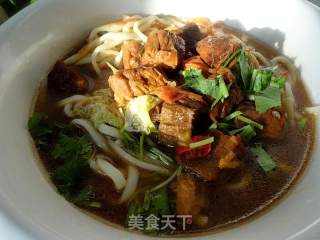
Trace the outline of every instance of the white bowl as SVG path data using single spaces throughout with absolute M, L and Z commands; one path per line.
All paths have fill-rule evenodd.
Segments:
M 207 16 L 215 20 L 224 20 L 235 27 L 248 31 L 264 41 L 276 47 L 281 47 L 284 54 L 295 59 L 296 65 L 300 67 L 305 83 L 315 104 L 320 102 L 320 73 L 319 69 L 320 55 L 320 11 L 306 2 L 296 0 L 270 1 L 210 1 L 198 0 L 194 1 L 162 0 L 120 0 L 116 1 L 106 0 L 70 0 L 44 1 L 40 0 L 11 19 L 0 27 L 0 206 L 2 211 L 12 218 L 22 227 L 26 229 L 37 239 L 75 239 L 79 240 L 86 239 L 94 240 L 103 239 L 143 239 L 144 237 L 115 228 L 93 219 L 72 206 L 54 191 L 33 152 L 26 126 L 31 104 L 39 81 L 45 77 L 55 61 L 86 36 L 92 27 L 127 14 L 141 13 L 146 14 L 172 14 L 180 16 Z M 204 239 L 242 239 L 279 240 L 318 239 L 320 235 L 320 166 L 318 145 L 319 141 L 319 134 L 316 135 L 311 162 L 303 178 L 286 199 L 269 212 L 249 223 L 216 234 L 198 237 Z

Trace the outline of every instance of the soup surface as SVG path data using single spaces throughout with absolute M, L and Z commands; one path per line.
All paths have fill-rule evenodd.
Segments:
M 146 234 L 181 234 L 214 230 L 239 222 L 269 207 L 283 195 L 292 186 L 307 162 L 313 139 L 313 118 L 303 112 L 310 102 L 298 74 L 291 62 L 271 48 L 243 33 L 219 23 L 211 23 L 207 18 L 183 19 L 171 16 L 150 16 L 146 17 L 132 16 L 93 29 L 85 43 L 57 62 L 40 88 L 33 116 L 29 119 L 29 129 L 44 165 L 57 189 L 68 201 L 85 210 L 128 229 L 140 231 Z

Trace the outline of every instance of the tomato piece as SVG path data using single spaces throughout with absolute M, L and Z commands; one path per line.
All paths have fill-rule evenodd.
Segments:
M 155 93 L 156 95 L 165 102 L 171 104 L 172 104 L 186 96 L 186 93 L 182 90 L 176 87 L 164 86 L 160 87 L 155 91 Z
M 202 158 L 208 156 L 212 149 L 211 147 L 211 143 L 209 144 L 197 147 L 192 149 L 188 146 L 177 146 L 176 149 L 176 154 L 178 155 L 178 159 L 181 161 L 191 160 L 193 159 Z M 197 142 L 207 138 L 206 136 L 198 135 L 192 137 L 192 142 Z

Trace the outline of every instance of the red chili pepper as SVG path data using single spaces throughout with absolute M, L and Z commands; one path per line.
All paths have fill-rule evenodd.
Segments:
M 208 156 L 211 151 L 211 143 L 206 145 L 191 149 L 190 147 L 186 146 L 177 146 L 176 149 L 176 154 L 178 155 L 178 159 L 181 161 L 190 160 L 198 158 L 202 158 Z M 206 138 L 206 136 L 197 135 L 192 137 L 192 142 L 197 142 L 202 140 Z

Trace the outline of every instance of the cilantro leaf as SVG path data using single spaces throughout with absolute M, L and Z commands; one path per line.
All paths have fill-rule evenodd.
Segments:
M 303 117 L 303 116 L 299 118 L 297 122 L 298 125 L 301 130 L 304 130 L 307 124 L 308 119 L 306 118 L 308 117 Z
M 269 86 L 264 90 L 256 94 L 254 98 L 256 109 L 259 112 L 265 112 L 269 109 L 275 107 L 280 107 L 281 105 L 281 96 L 282 92 L 281 89 L 275 87 Z
M 168 192 L 166 187 L 165 187 L 153 192 L 149 192 L 147 191 L 144 196 L 144 198 L 142 202 L 137 199 L 132 200 L 129 205 L 127 217 L 127 227 L 131 215 L 141 215 L 145 217 L 147 217 L 153 215 L 159 218 L 163 215 L 171 214 L 171 210 L 169 202 Z M 147 227 L 145 224 L 143 231 L 146 232 L 154 232 L 159 231 L 159 228 L 155 229 L 147 229 Z M 160 220 L 158 223 L 160 227 L 161 225 Z
M 28 127 L 29 131 L 35 142 L 37 148 L 41 150 L 45 150 L 47 147 L 50 140 L 50 138 L 53 132 L 53 128 L 47 121 L 48 115 L 44 113 L 39 112 L 35 112 L 30 118 L 28 122 Z
M 188 69 L 181 72 L 181 73 L 183 76 L 185 80 L 190 80 L 194 79 L 199 80 L 203 80 L 207 79 L 203 76 L 201 69 L 197 68 L 188 68 Z
M 229 64 L 241 53 L 242 49 L 239 49 L 237 50 L 228 57 L 222 65 L 224 67 L 228 67 Z
M 253 71 L 251 80 L 250 85 L 249 92 L 255 92 L 253 93 L 260 92 L 269 86 L 272 76 L 273 78 L 273 73 L 272 69 L 268 68 L 264 69 L 254 69 Z
M 53 150 L 51 154 L 56 159 L 61 159 L 65 161 L 71 160 L 74 159 L 89 159 L 92 153 L 92 144 L 88 135 L 84 135 L 81 137 L 71 137 L 63 133 L 62 132 L 59 136 L 58 141 Z
M 87 186 L 85 187 L 79 191 L 79 193 L 74 196 L 73 197 L 70 201 L 76 204 L 86 201 L 88 201 L 94 198 L 94 193 L 91 186 Z
M 246 51 L 243 49 L 242 49 L 239 56 L 238 55 L 238 60 L 239 64 L 241 77 L 244 88 L 244 89 L 248 89 L 250 85 L 250 80 L 252 72 L 251 66 L 249 65 L 248 58 Z
M 53 178 L 57 186 L 59 192 L 69 199 L 73 196 L 75 188 L 87 174 L 89 171 L 89 166 L 88 161 L 93 151 L 93 146 L 91 141 L 88 135 L 84 135 L 80 137 L 71 137 L 64 134 L 60 133 L 57 143 L 51 153 L 52 157 L 63 162 L 60 166 L 57 167 L 53 173 Z
M 256 132 L 254 128 L 254 127 L 249 124 L 250 125 L 247 125 L 241 128 L 230 131 L 229 132 L 230 135 L 234 135 L 239 133 L 241 138 L 242 139 L 246 141 L 247 142 L 249 142 L 252 138 L 256 136 Z
M 201 94 L 211 96 L 215 100 L 213 105 L 215 105 L 218 101 L 222 101 L 229 96 L 229 92 L 228 88 L 225 83 L 223 78 L 220 74 L 216 79 L 208 79 L 204 77 L 201 70 L 196 68 L 190 68 L 181 72 L 185 79 L 185 84 L 182 85 L 183 88 L 188 89 L 192 89 Z
M 255 69 L 253 70 L 252 77 L 251 79 L 249 92 L 252 93 L 258 93 L 270 86 L 281 89 L 284 89 L 285 83 L 285 78 L 283 75 L 279 77 L 274 76 L 274 70 L 278 67 L 271 67 L 273 68 Z
M 285 85 L 285 77 L 282 75 L 279 77 L 272 76 L 270 83 L 270 87 L 271 86 L 281 89 L 284 89 Z

